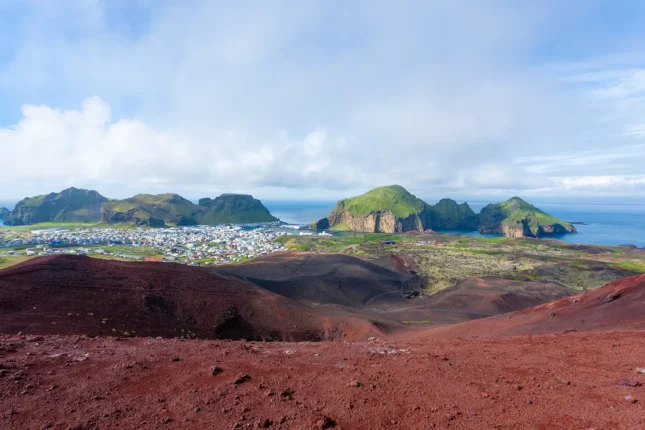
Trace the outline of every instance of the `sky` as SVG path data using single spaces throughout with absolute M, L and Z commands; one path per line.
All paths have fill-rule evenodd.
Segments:
M 250 193 L 261 199 L 307 200 L 343 198 L 382 185 L 400 184 L 417 195 L 493 201 L 516 195 L 535 200 L 645 202 L 645 1 L 550 0 L 522 1 L 463 0 L 455 1 L 298 1 L 32 0 L 0 0 L 0 202 L 56 191 L 72 186 L 94 189 L 109 197 L 122 198 L 141 192 L 176 192 L 193 199 L 228 192 Z

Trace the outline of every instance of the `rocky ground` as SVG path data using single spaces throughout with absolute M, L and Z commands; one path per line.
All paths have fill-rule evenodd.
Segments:
M 262 343 L 235 341 L 93 338 L 81 336 L 4 336 L 0 338 L 0 428 L 106 429 L 111 428 L 145 429 L 172 428 L 371 429 L 482 428 L 515 429 L 632 429 L 645 427 L 645 369 L 645 332 L 605 332 L 493 338 L 410 341 L 376 340 L 354 343 Z

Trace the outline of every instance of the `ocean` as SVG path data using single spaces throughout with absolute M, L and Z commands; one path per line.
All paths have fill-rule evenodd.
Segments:
M 611 246 L 627 244 L 645 248 L 645 205 L 595 204 L 579 204 L 543 203 L 536 205 L 542 210 L 565 221 L 574 222 L 583 222 L 584 225 L 575 225 L 579 233 L 563 235 L 555 238 L 573 243 L 603 245 Z M 304 202 L 282 201 L 264 201 L 265 206 L 270 210 L 272 214 L 286 223 L 304 225 L 324 217 L 333 209 L 335 202 Z M 442 232 L 458 233 L 470 236 L 483 237 L 495 237 L 500 235 L 482 234 L 476 231 L 459 231 L 451 230 Z M 487 203 L 481 202 L 468 203 L 477 214 Z
M 566 221 L 573 222 L 583 222 L 585 225 L 575 225 L 579 233 L 573 234 L 567 234 L 556 238 L 572 243 L 606 245 L 613 246 L 627 244 L 645 248 L 645 204 L 581 204 L 541 203 L 536 205 L 546 212 Z M 275 201 L 267 200 L 263 202 L 273 215 L 290 224 L 307 225 L 326 216 L 334 207 L 336 201 Z M 494 237 L 499 235 L 482 234 L 476 231 L 458 231 L 452 230 L 442 232 L 458 233 L 470 236 L 485 237 Z M 468 203 L 477 214 L 486 203 L 482 202 Z M 13 208 L 15 202 L 0 202 L 0 207 Z

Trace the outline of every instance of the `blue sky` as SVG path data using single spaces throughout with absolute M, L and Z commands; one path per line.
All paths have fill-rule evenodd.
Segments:
M 0 1 L 0 151 L 0 170 L 8 173 L 0 186 L 0 201 L 72 186 L 94 188 L 108 196 L 123 197 L 138 192 L 178 192 L 192 198 L 228 192 L 249 192 L 266 199 L 335 199 L 381 185 L 399 183 L 419 195 L 492 200 L 518 194 L 533 199 L 624 200 L 645 202 L 645 32 L 645 3 L 637 1 L 409 1 L 395 2 L 355 1 L 251 2 L 114 0 Z

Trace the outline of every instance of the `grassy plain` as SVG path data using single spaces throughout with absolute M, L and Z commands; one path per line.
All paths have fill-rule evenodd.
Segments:
M 500 238 L 480 238 L 452 235 L 438 235 L 414 236 L 372 233 L 346 237 L 286 236 L 278 238 L 287 248 L 298 251 L 343 253 L 373 259 L 395 254 L 404 257 L 411 267 L 424 277 L 426 289 L 430 292 L 436 292 L 454 285 L 460 280 L 470 277 L 496 276 L 516 280 L 555 282 L 577 291 L 581 291 L 599 287 L 613 280 L 645 272 L 645 250 L 620 247 L 577 245 L 557 240 Z M 382 244 L 386 240 L 395 241 L 393 245 Z

